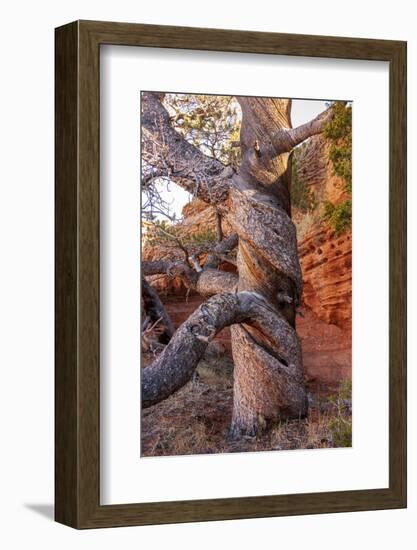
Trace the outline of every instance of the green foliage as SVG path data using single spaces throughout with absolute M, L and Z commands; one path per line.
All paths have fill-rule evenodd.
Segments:
M 329 427 L 332 437 L 334 447 L 351 447 L 352 443 L 352 423 L 351 418 L 346 419 L 341 416 L 339 416 L 329 421 Z
M 152 226 L 148 228 L 146 235 L 147 241 L 153 246 L 170 244 L 175 245 L 177 244 L 177 230 L 175 225 L 169 223 L 165 220 L 160 220 L 152 219 Z
M 352 194 L 352 109 L 350 105 L 346 105 L 336 101 L 333 105 L 334 115 L 333 119 L 327 124 L 324 130 L 324 135 L 331 142 L 329 155 L 332 162 L 334 173 L 342 179 L 345 191 L 351 198 Z M 323 219 L 335 230 L 338 235 L 351 228 L 352 218 L 352 200 L 350 198 L 339 204 L 335 205 L 328 201 L 323 203 Z
M 339 395 L 340 399 L 345 400 L 351 400 L 352 398 L 352 380 L 350 379 L 345 379 L 341 384 L 339 390 Z
M 324 132 L 326 137 L 332 141 L 336 142 L 341 139 L 345 139 L 350 136 L 351 138 L 352 122 L 352 110 L 350 105 L 346 105 L 341 102 L 335 102 L 332 107 L 334 115 L 331 121 L 327 124 Z
M 147 231 L 147 239 L 150 245 L 155 246 L 160 245 L 174 249 L 185 249 L 191 254 L 197 251 L 200 252 L 211 249 L 217 240 L 217 236 L 215 232 L 209 229 L 201 231 L 188 236 L 183 236 L 182 226 L 171 224 L 164 220 L 160 221 L 153 221 L 153 227 Z
M 352 191 L 352 109 L 350 105 L 345 105 L 339 102 L 334 102 L 333 107 L 334 115 L 332 119 L 326 126 L 324 130 L 324 135 L 331 143 L 329 155 L 333 165 L 334 173 L 343 180 L 346 192 L 351 195 Z
M 339 176 L 344 182 L 345 191 L 351 195 L 352 191 L 352 162 L 351 158 L 352 152 L 351 145 L 332 145 L 329 154 L 331 161 L 332 161 L 335 174 Z
M 334 447 L 351 447 L 352 443 L 352 419 L 351 414 L 352 392 L 352 384 L 351 380 L 346 380 L 341 384 L 337 395 L 328 397 L 329 402 L 336 408 L 336 414 L 329 423 L 329 427 Z
M 291 197 L 291 202 L 293 206 L 304 214 L 311 211 L 315 209 L 317 205 L 317 202 L 314 195 L 309 188 L 302 180 L 299 176 L 297 170 L 296 160 L 293 157 L 292 166 Z
M 155 236 L 160 236 L 161 239 L 169 239 L 169 236 L 176 237 L 177 230 L 177 226 L 168 222 L 168 221 L 164 219 L 162 220 L 158 220 L 154 219 L 156 220 L 152 220 L 152 229 L 149 230 L 150 235 Z
M 187 239 L 183 239 L 183 243 L 187 246 L 187 245 L 194 246 L 210 244 L 216 243 L 217 239 L 216 233 L 211 230 L 206 230 L 192 235 Z
M 335 231 L 337 235 L 339 235 L 351 228 L 352 212 L 352 203 L 351 199 L 348 199 L 343 202 L 335 206 L 331 202 L 327 201 L 323 202 L 323 218 Z
M 185 139 L 197 147 L 205 154 L 219 160 L 225 164 L 236 165 L 240 163 L 240 148 L 234 145 L 239 142 L 241 117 L 240 108 L 235 98 L 230 96 L 219 96 L 184 94 L 166 94 L 164 101 L 166 107 L 171 116 L 172 125 Z

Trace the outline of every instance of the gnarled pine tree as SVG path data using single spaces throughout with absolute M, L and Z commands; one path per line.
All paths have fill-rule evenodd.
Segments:
M 284 99 L 237 97 L 242 111 L 240 138 L 240 163 L 238 167 L 226 166 L 217 159 L 206 155 L 172 127 L 172 119 L 163 104 L 164 93 L 142 93 L 142 158 L 154 176 L 168 178 L 204 201 L 215 206 L 220 216 L 226 219 L 236 233 L 217 245 L 203 269 L 196 270 L 187 262 L 143 262 L 143 274 L 170 273 L 182 277 L 186 285 L 208 298 L 177 330 L 164 350 L 142 373 L 142 406 L 150 406 L 168 397 L 190 379 L 210 340 L 225 326 L 231 326 L 232 347 L 234 363 L 234 398 L 231 433 L 234 438 L 243 435 L 254 436 L 267 425 L 285 418 L 298 418 L 306 415 L 308 406 L 304 382 L 301 348 L 295 329 L 296 310 L 300 303 L 302 288 L 302 277 L 297 251 L 296 229 L 291 219 L 290 187 L 291 183 L 291 150 L 308 137 L 322 132 L 333 111 L 329 109 L 308 123 L 292 129 L 290 116 L 291 100 Z M 237 275 L 216 270 L 216 259 L 220 258 L 237 245 Z

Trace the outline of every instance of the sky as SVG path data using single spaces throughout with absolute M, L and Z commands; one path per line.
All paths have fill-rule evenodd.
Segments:
M 315 117 L 327 108 L 326 102 L 319 100 L 306 100 L 292 99 L 292 106 L 291 117 L 293 128 L 307 122 Z M 164 184 L 161 185 L 161 192 L 162 198 L 170 204 L 171 212 L 176 214 L 177 219 L 181 217 L 181 213 L 183 206 L 189 202 L 191 198 L 191 195 L 180 187 L 173 183 L 169 184 L 169 192 Z

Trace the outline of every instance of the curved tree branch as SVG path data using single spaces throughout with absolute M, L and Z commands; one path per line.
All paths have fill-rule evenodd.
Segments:
M 145 92 L 141 94 L 142 104 L 142 157 L 157 173 L 161 173 L 194 195 L 208 203 L 215 204 L 222 202 L 227 198 L 231 176 L 235 173 L 231 167 L 227 167 L 220 162 L 203 154 L 200 150 L 188 142 L 176 131 L 171 127 L 169 114 L 160 101 L 163 95 L 155 92 Z
M 229 258 L 227 256 L 231 251 L 237 247 L 239 239 L 237 234 L 233 234 L 228 237 L 220 241 L 214 248 L 211 252 L 205 263 L 205 268 L 215 268 L 219 266 L 220 261 L 227 261 L 236 264 Z
M 243 112 L 241 132 L 242 163 L 237 175 L 252 186 L 254 182 L 264 185 L 278 197 L 283 208 L 290 214 L 287 170 L 289 166 L 289 154 L 294 147 L 309 137 L 320 133 L 333 116 L 332 106 L 311 121 L 296 128 L 292 128 L 290 113 L 291 109 L 291 100 L 283 99 L 242 97 L 237 97 Z
M 210 268 L 206 268 L 198 272 L 193 270 L 183 262 L 157 261 L 147 261 L 142 263 L 142 271 L 144 275 L 148 275 L 165 274 L 172 277 L 179 277 L 188 289 L 193 290 L 205 297 L 209 297 L 222 292 L 236 292 L 238 277 L 235 273 L 232 273 Z
M 159 274 L 165 274 L 172 277 L 179 277 L 189 289 L 193 290 L 205 297 L 224 292 L 235 292 L 237 287 L 238 277 L 235 273 L 220 271 L 216 269 L 221 260 L 232 262 L 226 255 L 238 245 L 238 236 L 233 234 L 216 245 L 213 249 L 202 270 L 198 271 L 193 269 L 187 263 L 180 261 L 161 260 L 157 261 L 142 261 L 141 265 L 143 275 L 148 276 Z
M 159 274 L 165 274 L 171 277 L 178 277 L 182 279 L 187 288 L 194 289 L 196 288 L 199 273 L 192 269 L 189 265 L 182 261 L 171 261 L 162 260 L 158 261 L 143 261 L 141 265 L 143 275 L 147 276 Z
M 233 293 L 212 296 L 177 331 L 169 344 L 152 365 L 143 371 L 143 392 L 144 406 L 148 406 L 165 398 L 189 380 L 207 344 L 222 327 L 231 325 L 234 366 L 234 400 L 231 432 L 235 437 L 244 434 L 253 436 L 268 423 L 284 418 L 298 418 L 306 414 L 308 408 L 304 381 L 300 345 L 295 329 L 295 312 L 301 296 L 302 280 L 297 251 L 296 231 L 291 219 L 290 183 L 291 169 L 289 152 L 297 142 L 318 129 L 316 123 L 295 129 L 291 128 L 290 112 L 291 104 L 290 100 L 269 98 L 238 98 L 243 113 L 240 137 L 241 147 L 241 164 L 227 181 L 227 191 L 218 195 L 229 200 L 218 200 L 218 210 L 238 235 L 237 276 L 206 267 L 200 274 L 192 272 L 192 284 L 207 296 L 219 288 L 224 291 L 227 277 Z M 164 142 L 159 150 L 163 152 L 155 160 L 165 161 L 177 149 Z M 192 154 L 187 159 L 185 149 L 180 168 L 189 175 L 193 171 L 185 164 L 193 165 Z M 149 143 L 160 140 L 157 129 L 152 133 L 148 128 Z M 207 197 L 211 186 L 206 186 L 203 191 Z M 170 165 L 170 170 L 178 169 L 178 165 Z M 204 182 L 213 176 L 209 171 Z M 217 203 L 209 198 L 207 202 Z
M 179 262 L 172 261 L 168 260 L 156 260 L 154 261 L 142 261 L 141 266 L 143 275 L 150 276 L 159 274 L 163 274 L 172 275 L 171 269 L 173 269 Z
M 165 399 L 186 384 L 191 378 L 209 343 L 221 329 L 236 323 L 253 322 L 255 328 L 259 327 L 268 334 L 271 339 L 280 338 L 288 344 L 281 350 L 282 356 L 276 358 L 276 370 L 280 371 L 283 380 L 291 379 L 295 385 L 303 375 L 299 367 L 301 360 L 301 353 L 298 340 L 294 332 L 283 317 L 268 305 L 265 299 L 257 293 L 244 291 L 234 294 L 222 294 L 214 296 L 195 310 L 187 320 L 183 323 L 159 357 L 149 366 L 142 370 L 142 407 L 146 408 Z
M 142 173 L 141 184 L 143 188 L 144 188 L 154 181 L 165 177 L 165 172 L 161 169 L 155 169 L 157 170 L 152 170 L 148 173 Z
M 204 353 L 208 344 L 220 330 L 226 326 L 244 319 L 247 315 L 246 293 L 242 295 L 216 295 L 203 304 L 183 323 L 162 353 L 151 365 L 142 371 L 142 407 L 146 408 L 159 402 L 171 395 L 189 381 L 193 373 Z
M 325 126 L 334 116 L 333 110 L 330 106 L 329 108 L 310 121 L 295 128 L 283 129 L 279 130 L 275 135 L 272 144 L 274 156 L 289 152 L 296 146 L 304 141 L 308 138 L 323 132 Z
M 200 271 L 195 290 L 204 297 L 209 297 L 219 293 L 226 292 L 233 293 L 237 291 L 238 280 L 238 276 L 234 273 L 222 271 L 216 269 L 206 268 L 201 273 Z

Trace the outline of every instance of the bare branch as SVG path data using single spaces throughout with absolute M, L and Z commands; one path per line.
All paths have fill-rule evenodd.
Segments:
M 162 169 L 156 170 L 146 162 L 142 162 L 142 173 L 141 190 L 145 199 L 142 204 L 142 211 L 144 218 L 153 221 L 156 214 L 162 215 L 172 221 L 175 221 L 176 215 L 171 213 L 171 205 L 168 201 L 164 199 L 161 193 L 161 184 L 165 184 L 168 188 L 170 181 L 166 176 Z
M 209 297 L 224 292 L 229 292 L 233 293 L 237 291 L 238 277 L 235 273 L 206 268 L 200 273 L 197 281 L 195 290 L 201 295 L 205 297 Z
M 189 257 L 189 261 L 196 272 L 198 273 L 202 271 L 202 268 L 196 254 L 193 254 L 193 255 Z
M 276 155 L 291 151 L 294 147 L 304 141 L 308 138 L 320 133 L 324 130 L 325 125 L 333 119 L 333 111 L 331 107 L 326 110 L 310 121 L 295 128 L 287 129 L 281 129 L 274 137 L 273 147 Z
M 299 366 L 301 362 L 301 352 L 297 336 L 285 319 L 267 304 L 266 299 L 254 292 L 242 292 L 234 294 L 225 294 L 215 295 L 197 309 L 191 315 L 178 329 L 168 345 L 151 366 L 145 368 L 142 372 L 142 407 L 146 408 L 165 399 L 186 384 L 191 378 L 210 341 L 225 327 L 236 323 L 249 322 L 260 328 L 274 340 L 280 339 L 287 344 L 280 349 L 280 356 L 275 358 L 283 385 L 289 386 L 298 382 L 302 372 Z
M 188 265 L 193 266 L 191 261 L 190 260 L 190 255 L 188 250 L 183 243 L 180 238 L 164 230 L 162 226 L 154 224 L 155 230 L 160 232 L 167 237 L 175 242 L 180 249 L 183 253 L 185 258 L 185 261 Z
M 142 269 L 143 275 L 165 274 L 171 277 L 179 277 L 184 283 L 186 287 L 192 290 L 196 289 L 197 282 L 199 274 L 195 271 L 187 264 L 185 262 L 177 261 L 158 261 L 154 262 L 150 261 L 142 261 Z
M 223 292 L 235 292 L 237 287 L 238 278 L 236 274 L 217 270 L 218 269 L 204 268 L 198 272 L 193 270 L 183 262 L 157 261 L 153 262 L 145 260 L 142 264 L 142 270 L 143 274 L 148 276 L 162 273 L 172 277 L 179 277 L 184 283 L 187 288 L 195 291 L 201 295 L 207 297 Z
M 142 173 L 142 177 L 141 181 L 142 187 L 145 187 L 154 182 L 154 181 L 165 177 L 165 172 L 161 169 L 157 170 L 151 169 L 147 174 L 143 169 Z
M 216 225 L 216 229 L 217 241 L 220 243 L 223 239 L 223 233 L 221 219 L 221 215 L 218 209 L 216 209 L 215 214 Z
M 235 173 L 232 168 L 224 166 L 221 162 L 205 155 L 194 146 L 188 142 L 177 132 L 171 127 L 169 114 L 160 101 L 160 94 L 150 92 L 142 93 L 142 159 L 150 165 L 159 173 L 163 173 L 167 177 L 194 195 L 209 203 L 216 204 L 222 202 L 227 198 L 231 176 Z
M 218 243 L 210 254 L 208 258 L 205 263 L 205 268 L 216 268 L 218 265 L 220 260 L 229 262 L 236 266 L 236 262 L 231 258 L 227 256 L 238 244 L 238 234 L 233 234 L 219 243 Z
M 172 270 L 177 264 L 182 262 L 178 262 L 167 260 L 159 260 L 155 261 L 142 261 L 141 266 L 143 275 L 148 276 L 156 275 L 157 274 L 161 274 L 172 275 Z

